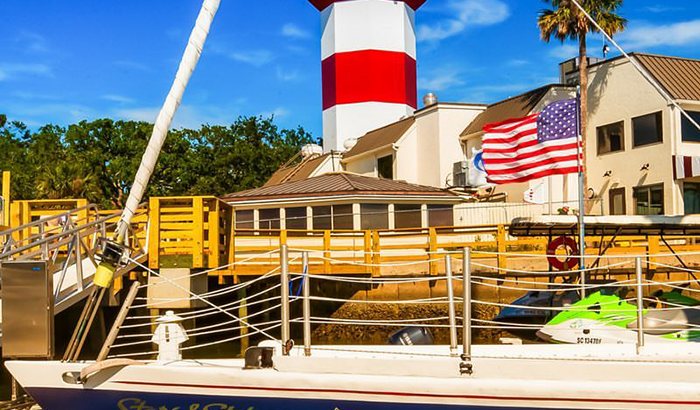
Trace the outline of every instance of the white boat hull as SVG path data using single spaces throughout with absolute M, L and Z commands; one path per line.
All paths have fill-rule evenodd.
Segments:
M 225 360 L 201 362 L 180 362 L 164 365 L 129 366 L 99 373 L 83 385 L 67 383 L 63 374 L 82 370 L 87 364 L 48 362 L 8 362 L 7 367 L 24 388 L 34 397 L 44 410 L 85 410 L 89 409 L 166 410 L 356 410 L 553 409 L 662 409 L 700 409 L 700 363 L 688 362 L 699 353 L 700 349 L 672 352 L 657 348 L 637 358 L 629 346 L 621 345 L 583 351 L 580 346 L 495 346 L 476 348 L 472 375 L 459 375 L 459 358 L 425 356 L 436 352 L 422 349 L 403 350 L 400 354 L 314 351 L 312 358 L 296 356 L 274 358 L 275 369 L 244 370 L 242 360 Z M 578 347 L 579 352 L 573 355 L 571 347 Z

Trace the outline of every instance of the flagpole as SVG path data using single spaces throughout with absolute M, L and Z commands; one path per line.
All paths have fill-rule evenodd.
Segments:
M 585 251 L 585 226 L 584 217 L 585 213 L 584 192 L 584 171 L 581 159 L 582 142 L 581 123 L 581 101 L 580 84 L 577 88 L 577 110 L 576 108 L 578 142 L 577 147 L 578 188 L 579 210 L 578 215 L 579 237 L 579 251 L 580 255 L 579 263 L 581 287 L 581 299 L 586 297 Z

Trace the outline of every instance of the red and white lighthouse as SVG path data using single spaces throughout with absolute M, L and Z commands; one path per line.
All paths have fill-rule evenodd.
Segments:
M 415 12 L 427 0 L 309 0 L 321 12 L 323 32 L 322 37 L 323 121 L 323 142 L 325 151 L 343 150 L 343 144 L 347 139 L 360 137 L 369 131 L 391 123 L 413 113 L 417 106 Z

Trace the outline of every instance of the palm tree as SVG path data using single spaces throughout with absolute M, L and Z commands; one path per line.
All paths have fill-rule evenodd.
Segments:
M 588 66 L 586 38 L 589 32 L 600 32 L 571 0 L 544 0 L 555 9 L 545 9 L 540 12 L 538 19 L 538 24 L 541 34 L 541 38 L 547 43 L 554 37 L 563 43 L 567 40 L 579 40 L 579 84 L 581 84 L 581 126 L 583 161 L 585 167 L 587 113 L 588 79 Z M 627 23 L 626 19 L 614 13 L 622 4 L 624 0 L 578 0 L 581 5 L 593 18 L 607 34 L 611 36 L 624 30 Z M 584 187 L 587 187 L 587 179 L 584 173 Z

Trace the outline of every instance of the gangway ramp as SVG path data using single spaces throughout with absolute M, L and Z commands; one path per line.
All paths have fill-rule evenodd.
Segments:
M 54 313 L 58 314 L 84 299 L 93 287 L 92 278 L 100 261 L 98 251 L 103 240 L 110 238 L 121 215 L 120 211 L 106 213 L 98 210 L 95 205 L 88 205 L 65 212 L 43 217 L 29 223 L 0 232 L 0 264 L 5 261 L 35 260 L 48 262 L 48 271 L 53 277 Z M 147 237 L 148 217 L 146 209 L 141 208 L 135 218 L 128 236 L 128 245 L 132 250 L 131 259 L 142 263 L 146 260 L 147 248 L 145 241 Z M 131 264 L 117 270 L 116 277 L 120 277 L 133 269 L 135 265 Z M 2 307 L 0 299 L 0 313 Z

